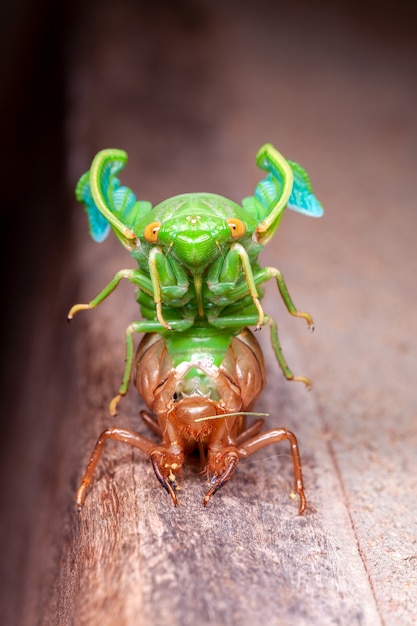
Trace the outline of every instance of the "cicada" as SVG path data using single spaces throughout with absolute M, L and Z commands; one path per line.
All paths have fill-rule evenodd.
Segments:
M 295 481 L 294 491 L 299 495 L 299 514 L 303 513 L 306 506 L 300 456 L 296 436 L 283 427 L 261 432 L 263 420 L 258 418 L 247 428 L 244 421 L 265 385 L 265 366 L 260 346 L 249 329 L 245 328 L 235 335 L 208 325 L 197 325 L 182 333 L 174 332 L 163 337 L 157 333 L 147 333 L 139 345 L 136 356 L 135 380 L 137 389 L 151 411 L 142 411 L 142 417 L 150 428 L 162 440 L 159 444 L 136 432 L 118 427 L 110 427 L 102 433 L 98 440 L 76 496 L 77 506 L 81 508 L 106 441 L 110 439 L 130 444 L 149 456 L 157 478 L 171 497 L 173 504 L 177 505 L 178 478 L 184 463 L 193 450 L 199 452 L 203 467 L 209 479 L 209 487 L 203 499 L 205 507 L 211 498 L 231 477 L 239 462 L 265 446 L 285 440 L 289 441 Z
M 116 414 L 118 402 L 127 392 L 134 361 L 134 334 L 156 332 L 168 339 L 170 332 L 187 333 L 198 327 L 215 328 L 237 336 L 248 325 L 258 329 L 265 325 L 270 326 L 272 346 L 286 380 L 300 381 L 309 386 L 309 378 L 294 375 L 287 363 L 280 346 L 276 321 L 272 316 L 265 314 L 262 306 L 263 284 L 273 278 L 287 309 L 291 315 L 305 319 L 309 327 L 313 328 L 312 316 L 296 309 L 281 272 L 277 268 L 259 266 L 259 254 L 274 235 L 286 207 L 311 216 L 320 217 L 324 211 L 313 193 L 308 175 L 299 164 L 286 160 L 271 144 L 266 144 L 257 153 L 257 165 L 268 174 L 256 187 L 254 195 L 244 199 L 241 204 L 212 193 L 187 193 L 167 199 L 154 207 L 147 201 L 138 201 L 131 190 L 120 184 L 117 176 L 127 162 L 127 155 L 123 150 L 110 149 L 99 152 L 92 162 L 91 169 L 81 177 L 76 189 L 76 196 L 85 206 L 88 215 L 91 235 L 97 241 L 102 241 L 111 229 L 137 262 L 137 269 L 121 269 L 101 292 L 87 304 L 77 304 L 70 309 L 69 320 L 80 310 L 95 308 L 112 293 L 123 278 L 137 286 L 137 298 L 143 319 L 133 322 L 126 330 L 126 358 L 124 374 L 119 391 L 110 404 L 111 413 Z

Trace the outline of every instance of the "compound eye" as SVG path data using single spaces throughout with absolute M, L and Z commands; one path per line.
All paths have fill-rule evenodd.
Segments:
M 161 224 L 160 222 L 152 222 L 145 227 L 144 232 L 144 237 L 148 243 L 157 243 L 158 239 L 158 234 Z
M 244 224 L 241 220 L 234 218 L 229 218 L 226 220 L 229 226 L 233 240 L 244 236 L 246 232 L 246 228 Z

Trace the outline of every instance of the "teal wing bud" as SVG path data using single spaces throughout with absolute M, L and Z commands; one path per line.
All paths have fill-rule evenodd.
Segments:
M 279 178 L 269 173 L 266 178 L 259 182 L 254 191 L 254 195 L 244 198 L 242 202 L 243 208 L 248 211 L 257 218 L 260 223 L 270 212 L 271 208 L 277 201 L 280 197 L 282 192 L 282 177 Z
M 130 250 L 134 249 L 136 244 L 136 236 L 134 230 L 137 220 L 151 209 L 151 203 L 144 201 L 137 201 L 134 193 L 127 187 L 121 185 L 116 175 L 122 170 L 127 161 L 127 155 L 124 151 L 116 149 L 107 149 L 99 152 L 94 159 L 90 169 L 80 180 L 76 188 L 76 198 L 84 203 L 88 216 L 91 236 L 97 241 L 104 241 L 111 227 L 124 246 Z
M 109 211 L 126 227 L 133 229 L 136 215 L 136 197 L 133 191 L 127 187 L 121 185 L 119 180 L 115 175 L 123 167 L 124 163 L 120 160 L 116 160 L 112 155 L 117 151 L 105 151 L 109 153 L 108 157 L 99 161 L 100 166 L 96 170 L 99 175 L 96 183 L 95 195 L 99 193 Z
M 309 177 L 306 171 L 298 164 L 292 161 L 288 161 L 293 173 L 294 179 L 293 185 L 290 197 L 287 204 L 288 208 L 303 214 L 313 217 L 321 217 L 324 211 L 322 205 L 313 193 Z
M 257 235 L 259 242 L 264 245 L 271 239 L 279 224 L 291 193 L 293 182 L 293 172 L 287 161 L 271 144 L 265 144 L 258 152 L 256 157 L 257 165 L 267 173 L 266 177 L 257 184 L 253 196 L 246 198 L 242 201 L 243 207 L 258 219 Z
M 265 144 L 258 152 L 256 161 L 259 167 L 267 172 L 266 177 L 257 184 L 253 196 L 246 198 L 242 201 L 242 206 L 258 220 L 257 235 L 258 241 L 264 245 L 272 238 L 280 222 L 286 207 L 298 212 L 315 217 L 320 217 L 323 213 L 322 206 L 313 193 L 308 175 L 304 169 L 296 163 L 287 160 L 270 144 Z
M 83 203 L 88 217 L 90 234 L 94 241 L 99 242 L 99 243 L 105 240 L 110 231 L 110 225 L 98 209 L 92 197 L 90 185 L 90 174 L 88 170 L 80 179 L 77 184 L 75 192 L 76 198 L 78 201 Z
M 152 207 L 151 203 L 147 201 L 137 201 L 134 193 L 127 187 L 121 186 L 117 178 L 113 178 L 110 191 L 109 204 L 113 207 L 112 212 L 122 224 L 135 231 L 135 226 L 139 218 L 139 216 L 142 217 L 150 211 Z

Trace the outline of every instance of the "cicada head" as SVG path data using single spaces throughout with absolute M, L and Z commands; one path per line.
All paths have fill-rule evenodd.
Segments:
M 138 224 L 137 232 L 139 239 L 153 245 L 157 245 L 168 255 L 173 256 L 180 265 L 187 268 L 192 274 L 200 274 L 228 249 L 232 242 L 246 238 L 251 238 L 257 226 L 257 221 L 233 201 L 218 195 L 203 193 L 185 194 L 171 198 L 157 205 L 147 217 L 152 216 L 152 220 L 145 224 Z

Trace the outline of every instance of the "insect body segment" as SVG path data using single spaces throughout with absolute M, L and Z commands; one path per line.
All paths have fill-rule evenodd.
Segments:
M 254 325 L 257 329 L 266 324 L 271 325 L 271 317 L 265 315 L 262 305 L 262 285 L 271 278 L 275 278 L 278 289 L 288 310 L 293 316 L 305 318 L 311 328 L 313 323 L 309 314 L 297 310 L 290 296 L 282 274 L 275 268 L 260 268 L 258 258 L 263 247 L 272 237 L 282 217 L 285 207 L 317 217 L 324 211 L 313 194 L 307 173 L 301 166 L 285 159 L 272 145 L 267 144 L 258 151 L 257 164 L 268 174 L 257 186 L 253 196 L 243 199 L 242 206 L 224 197 L 209 193 L 184 194 L 170 198 L 153 207 L 149 202 L 139 201 L 131 190 L 121 185 L 117 176 L 126 163 L 128 155 L 122 150 L 103 150 L 97 154 L 89 171 L 81 177 L 76 189 L 77 199 L 84 203 L 88 215 L 91 234 L 96 241 L 103 241 L 111 228 L 137 262 L 137 269 L 119 271 L 113 279 L 90 303 L 75 305 L 69 313 L 69 320 L 79 311 L 96 307 L 116 288 L 122 278 L 126 278 L 137 287 L 137 298 L 144 320 L 130 325 L 126 332 L 127 358 L 121 387 L 111 406 L 114 413 L 118 401 L 127 391 L 133 364 L 133 333 L 144 332 L 186 331 L 192 327 L 202 325 L 224 328 L 235 334 L 247 325 Z M 286 379 L 308 383 L 308 378 L 293 376 L 281 351 L 275 326 L 276 340 L 272 340 L 273 349 Z
M 136 357 L 136 386 L 152 413 L 142 412 L 144 420 L 162 440 L 160 445 L 135 432 L 119 428 L 110 428 L 102 433 L 93 452 L 90 463 L 77 493 L 77 504 L 81 507 L 106 440 L 112 439 L 133 445 L 150 457 L 157 478 L 171 497 L 173 504 L 177 505 L 177 480 L 187 456 L 195 449 L 199 450 L 205 472 L 211 477 L 203 503 L 205 507 L 211 498 L 231 477 L 240 459 L 248 457 L 264 446 L 284 440 L 289 440 L 293 464 L 296 492 L 299 496 L 299 513 L 304 512 L 306 505 L 298 445 L 294 434 L 282 428 L 260 433 L 264 420 L 257 420 L 246 430 L 244 414 L 251 409 L 265 382 L 265 367 L 259 345 L 250 331 L 246 328 L 236 336 L 224 331 L 201 327 L 184 333 L 174 333 L 165 337 L 151 333 L 146 335 L 139 346 Z

